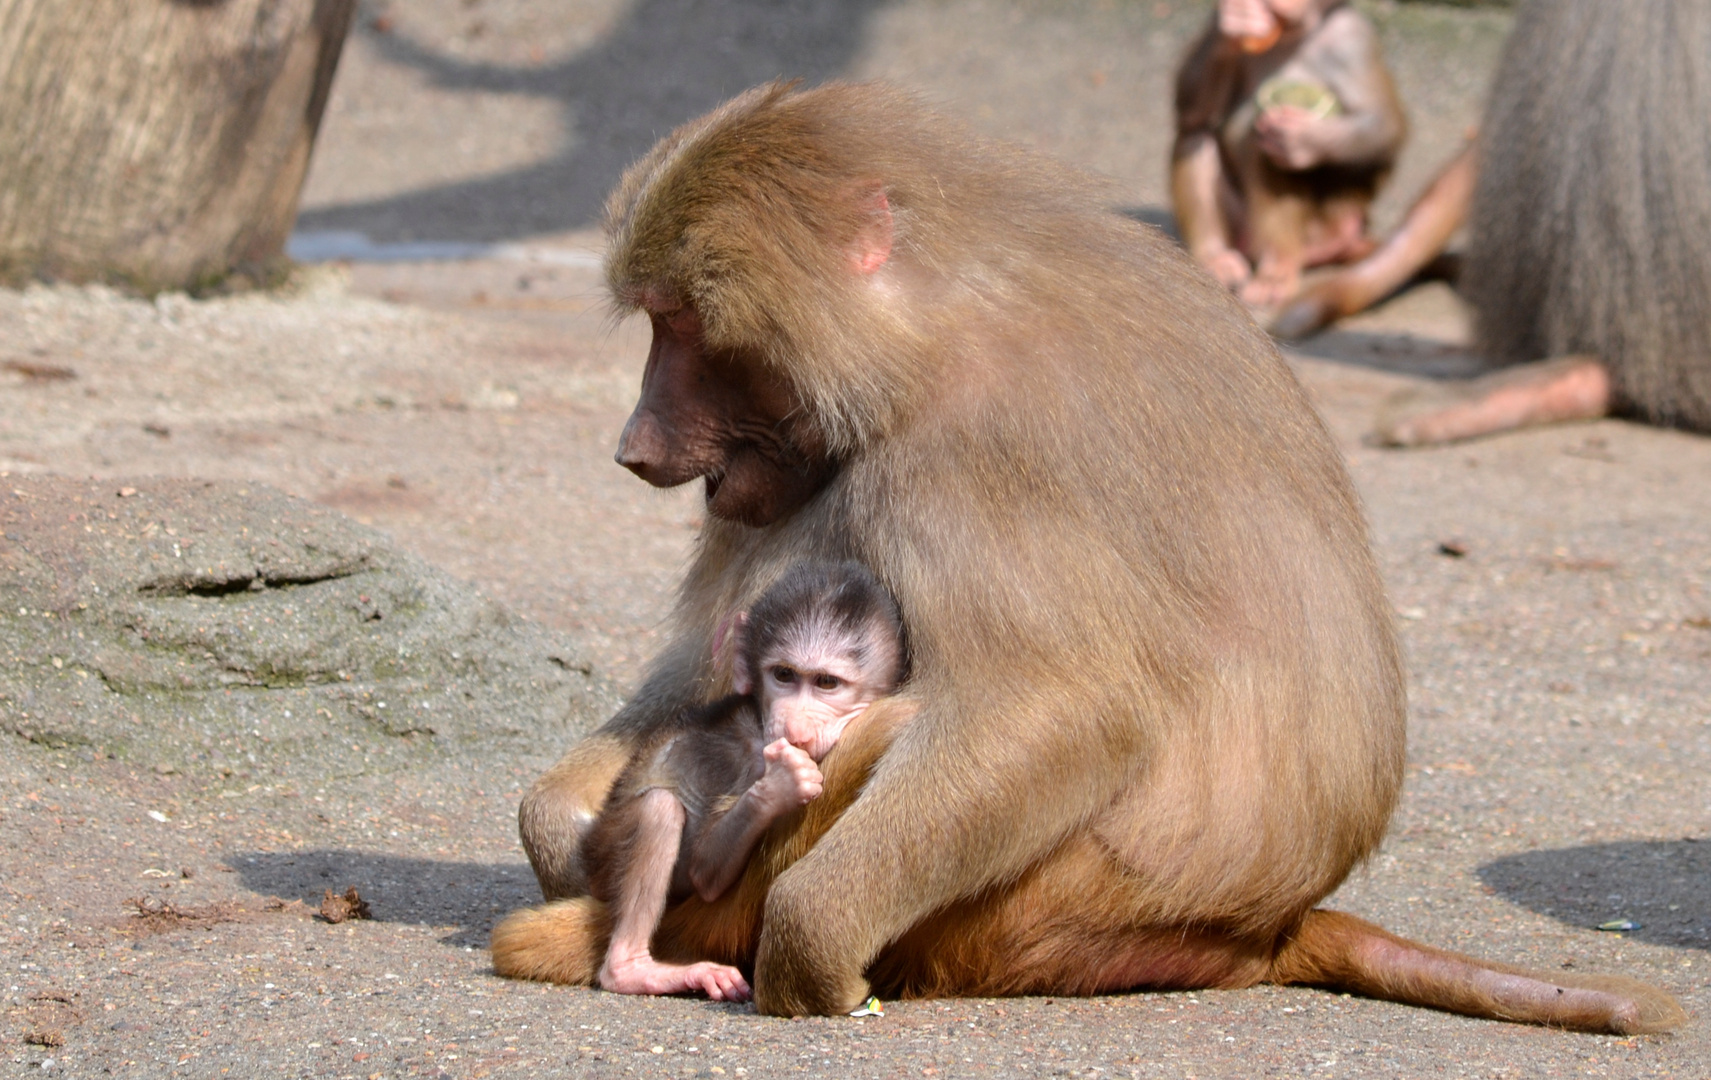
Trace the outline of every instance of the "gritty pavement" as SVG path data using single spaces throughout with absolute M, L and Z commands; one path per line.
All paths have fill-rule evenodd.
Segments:
M 496 918 L 539 897 L 515 837 L 516 800 L 586 722 L 572 713 L 487 742 L 355 731 L 350 745 L 308 737 L 282 697 L 256 696 L 254 734 L 143 751 L 0 733 L 0 1072 L 23 1076 L 448 1076 L 1704 1077 L 1711 1074 L 1711 483 L 1711 440 L 1614 421 L 1559 427 L 1433 451 L 1383 452 L 1364 440 L 1387 395 L 1479 369 L 1459 302 L 1442 285 L 1419 288 L 1291 354 L 1365 498 L 1410 666 L 1411 724 L 1407 788 L 1382 852 L 1329 901 L 1417 939 L 1539 969 L 1628 974 L 1670 988 L 1693 1017 L 1676 1035 L 1622 1039 L 1507 1026 L 1304 989 L 888 1003 L 884 1017 L 786 1020 L 693 999 L 639 999 L 493 978 L 483 946 Z M 598 291 L 596 213 L 605 187 L 657 135 L 742 87 L 779 74 L 890 76 L 991 133 L 1026 141 L 1113 177 L 1126 209 L 1156 221 L 1162 212 L 1169 66 L 1206 6 L 1144 2 L 420 0 L 364 7 L 338 79 L 307 191 L 300 235 L 357 234 L 383 256 L 405 242 L 463 245 L 464 259 L 314 267 L 286 293 L 198 301 L 59 287 L 0 293 L 0 502 L 5 510 L 158 545 L 178 519 L 140 509 L 175 477 L 264 485 L 341 512 L 575 647 L 597 678 L 628 688 L 652 649 L 701 515 L 694 492 L 654 492 L 610 462 L 646 353 L 643 327 L 607 323 Z M 1507 19 L 1501 11 L 1375 3 L 1417 134 L 1378 217 L 1394 217 L 1471 125 Z M 8 641 L 30 633 L 78 629 L 76 608 L 0 608 Z M 324 893 L 355 886 L 374 918 L 332 923 L 318 915 Z M 32 501 L 55 477 L 94 478 L 100 504 Z

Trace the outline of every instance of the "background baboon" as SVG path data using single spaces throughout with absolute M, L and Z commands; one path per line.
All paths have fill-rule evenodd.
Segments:
M 611 939 L 596 979 L 603 988 L 626 993 L 665 994 L 699 990 L 716 999 L 745 1000 L 750 990 L 736 968 L 706 961 L 676 965 L 655 960 L 649 947 L 668 900 L 694 893 L 711 902 L 740 877 L 758 840 L 775 821 L 817 798 L 824 782 L 817 765 L 871 702 L 893 691 L 902 669 L 902 627 L 894 603 L 871 574 L 857 564 L 801 564 L 788 570 L 738 621 L 733 668 L 734 694 L 685 714 L 638 751 L 615 784 L 587 840 L 594 898 L 613 906 Z
M 655 485 L 704 480 L 710 515 L 678 602 L 675 636 L 632 701 L 529 791 L 519 813 L 523 839 L 547 897 L 575 895 L 584 880 L 577 825 L 633 751 L 681 709 L 722 691 L 708 659 L 714 627 L 793 561 L 852 558 L 871 568 L 897 598 L 910 638 L 911 681 L 850 734 L 796 833 L 772 833 L 737 890 L 660 932 L 683 955 L 753 958 L 755 1003 L 765 1013 L 845 1012 L 877 985 L 888 993 L 1090 992 L 1133 987 L 1245 986 L 1265 979 L 1326 985 L 1479 1014 L 1606 1030 L 1647 1030 L 1680 1022 L 1673 999 L 1632 982 L 1525 975 L 1406 943 L 1354 918 L 1313 909 L 1380 840 L 1401 783 L 1405 706 L 1395 632 L 1357 503 L 1337 453 L 1282 359 L 1237 303 L 1156 231 L 1119 219 L 1085 180 L 1031 154 L 983 142 L 885 87 L 835 85 L 800 93 L 775 85 L 754 90 L 667 137 L 629 172 L 610 202 L 607 279 L 620 305 L 649 313 L 655 342 L 618 459 Z M 575 901 L 531 912 L 494 961 L 503 972 L 553 978 L 558 918 L 577 919 Z
M 1519 366 L 1465 389 L 1458 404 L 1404 410 L 1380 433 L 1398 443 L 1436 442 L 1532 423 L 1621 413 L 1654 423 L 1711 431 L 1711 83 L 1704 78 L 1705 58 L 1711 55 L 1711 5 L 1701 0 L 1638 0 L 1616 5 L 1593 0 L 1533 0 L 1521 9 L 1498 71 L 1477 149 L 1463 155 L 1411 213 L 1400 235 L 1365 266 L 1326 282 L 1278 320 L 1280 333 L 1300 334 L 1382 298 L 1438 251 L 1466 214 L 1470 229 L 1461 290 L 1475 309 L 1478 338 L 1496 364 Z
M 1185 244 L 1202 264 L 1251 304 L 1269 307 L 1295 294 L 1303 267 L 1357 259 L 1368 252 L 1367 210 L 1404 140 L 1407 126 L 1373 25 L 1344 0 L 1222 0 L 1217 13 L 1182 64 L 1176 83 L 1177 134 L 1172 153 L 1171 179 L 1173 206 Z

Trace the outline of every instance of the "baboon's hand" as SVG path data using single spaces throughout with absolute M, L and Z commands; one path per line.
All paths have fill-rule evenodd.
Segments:
M 1254 128 L 1260 147 L 1279 167 L 1293 171 L 1306 170 L 1324 162 L 1324 152 L 1319 138 L 1321 122 L 1305 110 L 1294 106 L 1283 105 L 1268 109 L 1256 120 Z
M 774 1015 L 843 1015 L 860 1006 L 871 988 L 860 972 L 867 962 L 864 944 L 853 940 L 845 919 L 857 905 L 848 897 L 833 905 L 824 895 L 825 880 L 793 872 L 802 867 L 801 863 L 775 881 L 768 895 L 755 969 L 754 1000 L 758 1012 Z

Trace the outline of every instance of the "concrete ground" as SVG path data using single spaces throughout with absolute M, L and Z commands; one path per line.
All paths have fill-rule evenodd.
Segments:
M 1694 1018 L 1676 1035 L 1621 1040 L 1510 1026 L 1301 989 L 889 1004 L 883 1018 L 774 1020 L 731 1006 L 511 983 L 490 976 L 483 945 L 497 915 L 537 896 L 513 831 L 517 797 L 567 737 L 410 756 L 316 771 L 314 755 L 272 763 L 259 726 L 256 761 L 146 760 L 0 735 L 0 1068 L 22 1075 L 589 1076 L 1703 1077 L 1711 1073 L 1711 708 L 1711 440 L 1614 421 L 1555 428 L 1433 451 L 1383 452 L 1363 440 L 1387 395 L 1479 369 L 1454 295 L 1422 287 L 1290 354 L 1347 458 L 1366 503 L 1407 651 L 1412 705 L 1408 785 L 1385 848 L 1330 901 L 1414 938 L 1536 968 L 1623 973 L 1672 989 Z M 343 63 L 306 193 L 299 238 L 309 250 L 468 256 L 319 267 L 287 295 L 149 302 L 69 287 L 0 293 L 0 499 L 17 514 L 43 474 L 89 477 L 148 496 L 151 476 L 263 482 L 340 510 L 578 645 L 601 675 L 627 687 L 651 649 L 700 515 L 693 492 L 655 493 L 609 461 L 646 352 L 643 328 L 603 321 L 592 227 L 604 189 L 657 135 L 742 87 L 779 74 L 893 77 L 975 124 L 1109 174 L 1135 213 L 1161 215 L 1170 65 L 1207 6 L 1172 2 L 421 0 L 365 7 Z M 1378 218 L 1392 220 L 1472 123 L 1506 23 L 1501 11 L 1374 3 L 1416 131 Z M 313 916 L 324 889 L 349 886 L 372 902 L 373 920 L 330 924 Z

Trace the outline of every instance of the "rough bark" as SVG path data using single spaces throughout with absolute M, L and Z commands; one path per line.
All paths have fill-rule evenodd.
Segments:
M 0 186 L 0 281 L 14 283 L 35 278 L 115 281 L 143 290 L 204 289 L 236 273 L 263 279 L 278 268 L 340 51 L 356 6 L 351 0 L 0 0 Z

